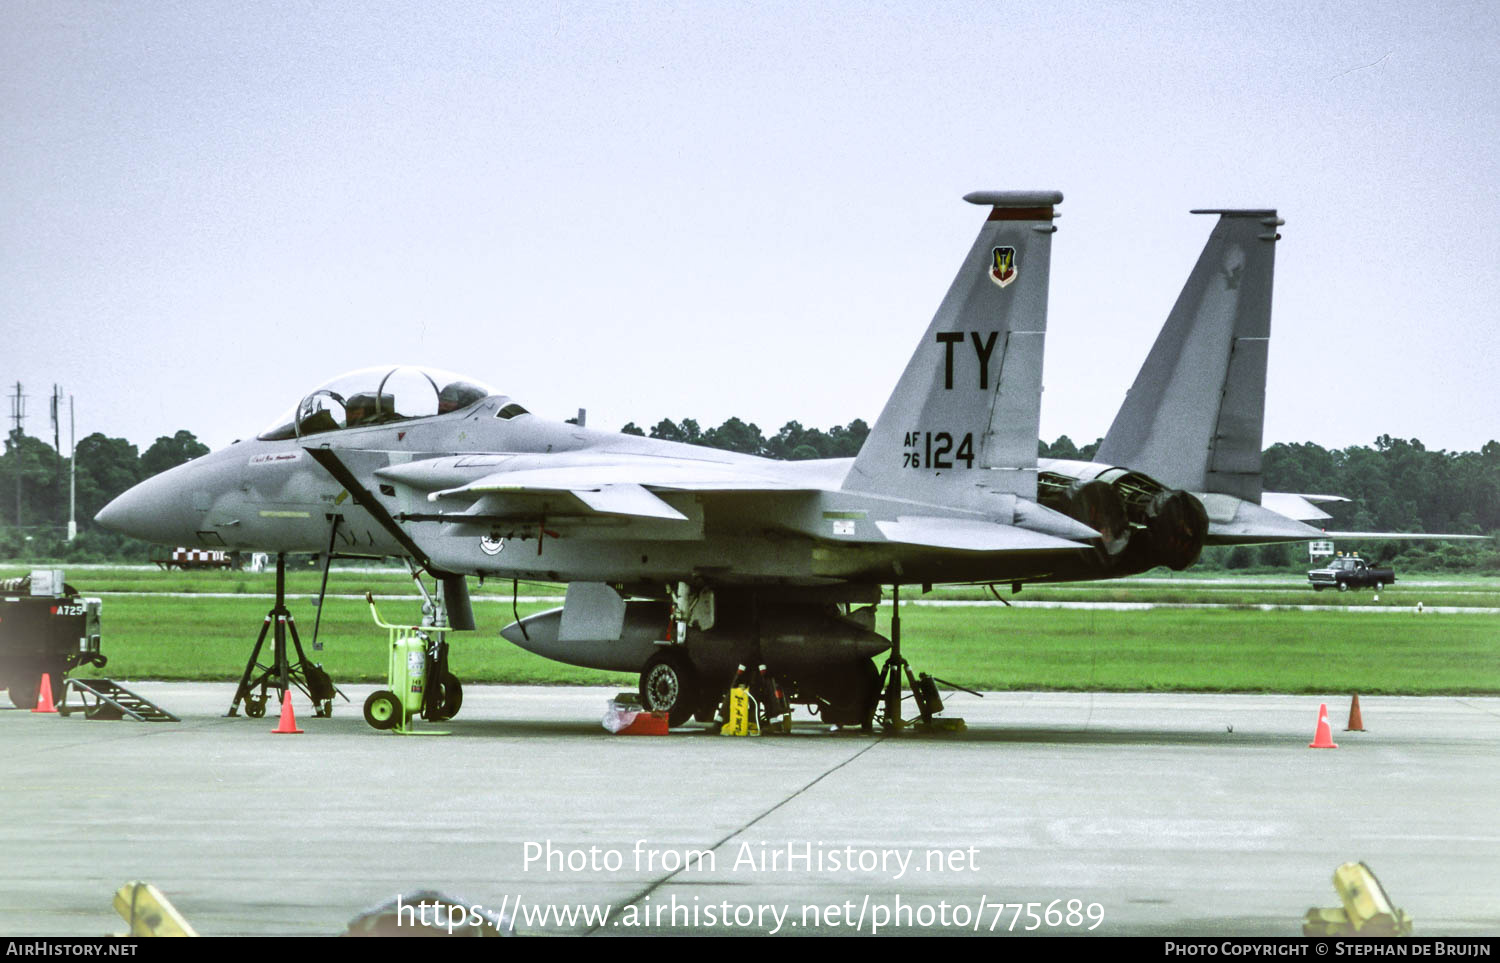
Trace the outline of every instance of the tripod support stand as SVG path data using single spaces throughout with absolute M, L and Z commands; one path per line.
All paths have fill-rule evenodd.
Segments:
M 982 693 L 936 678 L 925 673 L 916 676 L 901 651 L 900 616 L 900 587 L 897 583 L 893 588 L 892 624 L 890 653 L 881 671 L 878 690 L 884 703 L 882 714 L 878 702 L 866 731 L 872 731 L 877 717 L 885 731 L 894 733 L 917 722 L 904 722 L 902 717 L 903 685 L 910 689 L 922 725 L 929 727 L 962 728 L 962 720 L 947 720 L 948 724 L 934 718 L 944 707 L 938 687 L 938 682 L 982 698 Z
M 879 689 L 884 705 L 884 710 L 880 718 L 882 728 L 889 732 L 899 731 L 903 726 L 902 714 L 903 684 L 909 685 L 913 692 L 917 691 L 917 684 L 909 664 L 901 653 L 900 616 L 900 587 L 897 583 L 893 588 L 891 644 L 890 652 L 881 671 Z
M 235 717 L 243 701 L 247 717 L 258 718 L 265 716 L 269 688 L 278 689 L 283 695 L 294 685 L 313 701 L 317 718 L 331 716 L 334 695 L 347 698 L 334 684 L 322 666 L 307 659 L 292 615 L 285 605 L 285 554 L 279 552 L 276 557 L 276 581 L 275 604 L 265 618 L 226 717 Z M 272 636 L 271 662 L 264 665 L 259 661 L 268 633 Z M 289 659 L 287 647 L 288 633 L 296 652 L 295 663 Z M 259 695 L 252 694 L 258 687 Z

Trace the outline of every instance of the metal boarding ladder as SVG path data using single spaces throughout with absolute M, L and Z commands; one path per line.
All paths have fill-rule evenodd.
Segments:
M 174 722 L 181 721 L 178 717 L 111 680 L 67 678 L 62 703 L 58 708 L 63 716 L 79 710 L 89 719 L 113 720 L 127 716 L 144 722 Z M 80 705 L 70 707 L 67 703 L 67 694 L 74 691 L 78 693 Z

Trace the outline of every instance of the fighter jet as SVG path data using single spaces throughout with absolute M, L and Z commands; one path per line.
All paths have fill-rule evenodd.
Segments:
M 404 556 L 443 581 L 456 624 L 466 624 L 465 576 L 567 582 L 566 605 L 507 628 L 504 636 L 543 655 L 580 665 L 641 672 L 647 705 L 669 711 L 674 722 L 711 711 L 737 666 L 767 664 L 794 700 L 816 707 L 829 722 L 865 721 L 875 700 L 874 657 L 890 644 L 872 628 L 883 584 L 1030 580 L 1094 549 L 1098 531 L 1037 501 L 1037 445 L 1051 246 L 1058 192 L 977 192 L 965 199 L 988 210 L 985 222 L 862 449 L 855 459 L 783 462 L 544 420 L 476 379 L 410 367 L 368 368 L 317 387 L 265 432 L 140 483 L 99 512 L 101 525 L 153 541 L 258 551 Z
M 549 421 L 475 379 L 404 365 L 363 369 L 316 388 L 260 435 L 180 466 L 129 489 L 96 516 L 101 525 L 155 542 L 283 553 L 403 557 L 438 579 L 455 627 L 472 627 L 465 578 L 525 579 L 568 584 L 564 606 L 507 625 L 502 635 L 523 648 L 569 664 L 641 674 L 641 698 L 677 723 L 711 716 L 739 666 L 767 667 L 787 695 L 833 724 L 869 723 L 881 688 L 873 659 L 893 646 L 873 625 L 883 586 L 948 583 L 1013 583 L 1108 578 L 1161 565 L 1184 568 L 1209 541 L 1307 540 L 1323 533 L 1258 505 L 1260 428 L 1275 211 L 1225 211 L 1095 464 L 1037 461 L 1050 257 L 1058 192 L 976 192 L 964 198 L 987 209 L 986 219 L 864 445 L 855 459 L 785 462 Z M 1205 390 L 1223 395 L 1210 406 L 1192 401 Z

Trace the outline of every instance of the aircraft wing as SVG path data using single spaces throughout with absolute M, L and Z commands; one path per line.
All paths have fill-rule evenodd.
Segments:
M 561 453 L 540 459 L 533 455 L 482 455 L 452 456 L 394 465 L 375 470 L 379 479 L 407 486 L 434 503 L 466 503 L 461 511 L 439 511 L 431 518 L 472 524 L 486 521 L 515 520 L 541 514 L 547 517 L 606 515 L 685 522 L 688 517 L 654 492 L 758 492 L 814 490 L 808 486 L 730 461 L 609 453 L 592 452 L 585 454 Z
M 591 453 L 582 457 L 555 456 L 543 467 L 530 457 L 456 456 L 389 466 L 374 471 L 377 478 L 412 486 L 435 505 L 432 514 L 406 513 L 404 519 L 448 522 L 447 534 L 466 534 L 499 522 L 516 523 L 539 517 L 555 520 L 601 515 L 686 523 L 682 532 L 672 536 L 657 528 L 658 537 L 686 537 L 690 531 L 701 531 L 702 516 L 690 517 L 680 498 L 675 505 L 660 496 L 670 493 L 720 494 L 817 492 L 823 490 L 805 473 L 783 475 L 751 465 L 686 458 Z M 902 514 L 894 520 L 880 520 L 857 541 L 880 541 L 962 551 L 1070 551 L 1088 547 L 1080 540 L 986 519 Z M 809 524 L 792 513 L 784 521 L 793 530 L 824 536 L 826 521 L 818 513 Z M 1082 526 L 1075 526 L 1078 533 L 1093 532 Z M 567 458 L 566 464 L 554 465 L 559 458 Z
M 736 491 L 740 492 L 800 490 L 804 487 L 772 476 L 747 472 L 737 466 L 695 461 L 657 458 L 626 462 L 494 472 L 461 486 L 434 491 L 427 496 L 429 500 L 468 495 L 507 493 L 574 491 L 597 491 L 623 486 L 675 491 Z

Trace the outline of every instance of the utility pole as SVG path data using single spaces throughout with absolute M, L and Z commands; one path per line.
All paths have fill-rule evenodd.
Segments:
M 25 397 L 22 391 L 22 384 L 17 381 L 11 401 L 13 427 L 11 435 L 12 444 L 11 449 L 13 470 L 15 475 L 16 497 L 15 523 L 18 530 L 22 527 L 22 493 L 21 442 L 25 412 Z
M 70 393 L 69 398 L 70 432 L 69 485 L 70 492 L 69 501 L 69 516 L 67 532 L 67 541 L 72 542 L 77 536 L 76 513 L 76 424 L 73 397 Z
M 60 443 L 60 420 L 61 390 L 55 383 L 50 401 L 50 414 L 54 435 L 55 470 L 54 475 L 54 494 L 56 499 L 60 501 L 62 482 L 61 472 L 62 462 Z M 49 522 L 56 521 L 54 516 Z

